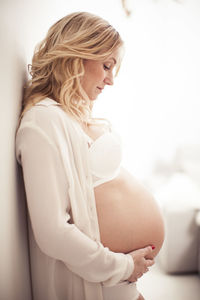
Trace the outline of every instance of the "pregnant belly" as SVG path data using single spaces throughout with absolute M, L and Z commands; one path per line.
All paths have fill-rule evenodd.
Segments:
M 142 248 L 148 245 L 153 245 L 156 247 L 153 254 L 155 256 L 159 251 L 163 243 L 164 237 L 164 226 L 162 217 L 158 206 L 151 194 L 140 184 L 134 178 L 131 174 L 124 169 L 122 167 L 119 176 L 112 180 L 96 187 L 94 191 L 98 217 L 101 241 L 106 247 L 115 252 L 119 252 L 128 253 L 136 249 Z

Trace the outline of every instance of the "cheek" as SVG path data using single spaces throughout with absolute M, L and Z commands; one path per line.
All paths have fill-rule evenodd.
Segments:
M 91 81 L 96 82 L 94 81 L 98 82 L 103 80 L 104 78 L 104 72 L 105 72 L 103 68 L 102 63 L 97 62 L 93 64 L 90 68 L 89 72 Z
M 102 82 L 104 81 L 105 76 L 105 72 L 102 66 L 103 65 L 98 63 L 92 64 L 88 63 L 85 67 L 85 75 L 83 78 L 82 85 L 84 89 L 88 92 L 92 92 L 98 86 L 102 86 Z
M 93 77 L 97 80 L 95 81 L 102 82 L 103 81 L 105 77 L 104 70 L 98 69 L 100 70 L 96 70 L 95 77 Z

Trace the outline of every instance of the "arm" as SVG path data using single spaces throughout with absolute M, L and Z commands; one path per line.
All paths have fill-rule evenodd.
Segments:
M 63 261 L 70 270 L 89 281 L 96 282 L 102 282 L 106 285 L 112 285 L 129 277 L 133 270 L 133 261 L 131 256 L 119 253 L 111 252 L 100 243 L 92 240 L 83 233 L 73 224 L 69 224 L 70 218 L 69 212 L 70 208 L 70 204 L 68 196 L 68 185 L 66 176 L 64 172 L 59 152 L 47 134 L 39 127 L 35 125 L 33 126 L 26 126 L 21 128 L 18 133 L 16 142 L 17 148 L 17 155 L 20 157 L 22 166 L 28 207 L 32 226 L 35 238 L 38 245 L 43 252 L 49 256 Z

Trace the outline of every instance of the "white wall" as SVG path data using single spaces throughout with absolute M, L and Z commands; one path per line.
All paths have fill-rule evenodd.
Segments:
M 106 93 L 96 102 L 96 112 L 106 113 L 107 117 L 112 119 L 122 136 L 125 145 L 124 158 L 124 163 L 135 176 L 143 178 L 149 176 L 156 160 L 161 159 L 170 160 L 174 154 L 176 147 L 183 142 L 200 142 L 200 124 L 199 120 L 200 102 L 200 18 L 200 0 L 129 0 L 129 5 L 132 10 L 132 16 L 128 20 L 116 13 L 117 23 L 126 45 L 126 52 L 119 75 L 116 81 L 115 87 L 107 89 Z
M 17 167 L 15 159 L 14 146 L 14 142 L 15 130 L 19 113 L 23 82 L 26 76 L 25 69 L 25 63 L 26 59 L 23 38 L 23 32 L 19 29 L 18 9 L 14 13 L 12 2 L 0 2 L 0 26 L 1 30 L 0 39 L 0 76 L 1 94 L 0 101 L 1 105 L 0 128 L 1 139 L 0 162 L 0 177 L 1 181 L 0 204 L 0 243 L 1 247 L 0 262 L 0 299 L 5 300 L 12 300 L 31 299 L 30 278 L 28 256 L 27 234 L 25 212 L 25 204 L 20 171 Z

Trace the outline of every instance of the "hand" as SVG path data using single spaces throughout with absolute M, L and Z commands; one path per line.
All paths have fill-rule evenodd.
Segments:
M 152 259 L 148 259 L 145 257 L 151 256 L 153 250 L 151 246 L 147 246 L 147 247 L 133 251 L 129 253 L 132 257 L 134 262 L 134 269 L 132 275 L 126 280 L 130 282 L 135 282 L 139 278 L 150 269 L 147 269 L 154 264 L 154 260 Z
M 136 300 L 145 300 L 144 297 L 140 294 L 138 299 Z

